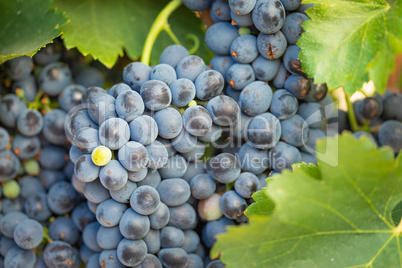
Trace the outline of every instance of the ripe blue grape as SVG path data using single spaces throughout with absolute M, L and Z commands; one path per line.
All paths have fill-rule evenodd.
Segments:
M 184 241 L 184 232 L 180 229 L 175 227 L 169 226 L 165 226 L 167 227 L 162 228 L 160 232 L 160 236 L 161 246 L 163 248 L 175 248 L 180 247 L 183 245 Z
M 99 128 L 99 139 L 101 144 L 113 150 L 119 149 L 129 141 L 130 137 L 130 129 L 128 123 L 122 119 L 118 118 L 110 118 L 102 123 Z
M 128 203 L 130 202 L 130 198 L 135 189 L 137 189 L 137 185 L 136 183 L 129 180 L 122 188 L 116 191 L 110 191 L 110 196 L 116 201 L 122 203 Z
M 277 33 L 271 34 L 260 33 L 257 38 L 257 47 L 260 54 L 262 56 L 267 59 L 272 60 L 279 59 L 286 52 L 287 48 L 287 42 L 285 37 L 281 31 L 278 31 Z
M 187 108 L 186 110 L 185 110 L 182 116 L 184 128 L 191 134 L 195 136 L 202 136 L 204 135 L 211 129 L 212 125 L 212 119 L 209 113 L 204 107 L 198 105 Z
M 197 137 L 194 136 L 190 134 L 184 129 L 182 129 L 182 130 L 178 136 L 172 139 L 172 144 L 176 151 L 183 153 L 190 151 L 194 149 L 197 143 Z
M 247 171 L 252 173 L 258 175 L 264 172 L 269 166 L 268 151 L 266 150 L 262 150 L 255 148 L 249 143 L 245 143 L 239 150 L 237 156 L 241 165 L 241 166 L 242 171 Z
M 301 62 L 298 58 L 300 52 L 300 48 L 296 45 L 292 45 L 287 48 L 285 55 L 284 53 L 284 56 L 283 61 L 284 65 L 289 72 L 294 75 L 299 75 L 303 76 L 304 74 L 303 70 L 302 69 Z
M 177 64 L 184 58 L 188 56 L 189 56 L 189 54 L 186 48 L 180 45 L 173 45 L 166 47 L 161 54 L 159 60 L 160 64 L 167 64 L 173 67 L 174 68 L 176 68 Z
M 192 150 L 188 152 L 180 154 L 189 162 L 194 162 L 200 159 L 204 156 L 205 150 L 205 143 L 201 142 L 202 141 L 197 141 L 197 143 L 196 147 Z
M 255 74 L 256 79 L 266 81 L 271 81 L 275 77 L 279 70 L 280 64 L 280 60 L 276 59 L 275 60 L 271 60 L 267 59 L 260 55 L 253 61 L 252 66 L 253 69 Z
M 147 164 L 148 167 L 154 169 L 159 169 L 161 168 L 167 163 L 168 159 L 168 152 L 165 147 L 160 141 L 156 140 L 154 142 L 146 146 L 145 147 L 148 153 L 149 160 Z
M 244 198 L 251 198 L 252 194 L 258 190 L 259 190 L 260 186 L 259 180 L 257 176 L 252 173 L 248 172 L 244 172 L 239 175 L 239 176 L 235 182 L 234 188 L 235 188 L 236 193 L 243 197 Z
M 224 79 L 222 75 L 218 72 L 214 70 L 208 70 L 203 72 L 197 77 L 195 81 L 196 95 L 200 100 L 209 100 L 218 95 L 221 93 L 224 87 Z
M 24 94 L 24 97 L 30 102 L 34 101 L 35 98 L 37 93 L 37 86 L 35 77 L 32 75 L 30 75 L 25 78 L 21 80 L 14 81 L 12 85 L 13 93 L 17 93 L 17 90 L 22 90 Z
M 120 221 L 120 219 L 127 208 L 127 206 L 112 199 L 109 199 L 99 204 L 96 210 L 96 218 L 97 220 L 102 226 L 107 227 L 113 227 L 118 225 Z
M 131 208 L 128 208 L 124 213 L 120 220 L 119 227 L 121 233 L 125 238 L 132 239 L 140 239 L 144 237 L 148 232 L 150 228 L 150 222 L 148 216 L 141 215 L 136 212 Z
M 185 180 L 178 178 L 168 179 L 162 180 L 157 188 L 160 198 L 162 202 L 169 206 L 179 206 L 184 204 L 190 197 L 191 193 L 189 184 Z
M 393 150 L 395 154 L 398 154 L 402 148 L 402 123 L 398 121 L 394 120 L 389 120 L 387 121 L 381 125 L 378 136 L 379 143 L 383 146 L 389 146 Z
M 247 203 L 245 199 L 232 190 L 229 191 L 224 193 L 221 198 L 220 201 L 220 207 L 222 212 L 227 218 L 232 219 L 236 219 L 240 217 L 243 213 L 247 206 Z
M 7 65 L 7 74 L 11 79 L 16 80 L 21 80 L 29 76 L 32 71 L 33 67 L 33 59 L 27 56 L 21 56 L 16 58 L 15 58 L 8 61 L 6 65 Z
M 233 25 L 237 25 L 241 27 L 252 26 L 253 24 L 252 16 L 252 12 L 249 13 L 244 15 L 236 14 L 235 12 L 231 11 L 230 15 L 231 15 Z
M 187 267 L 188 260 L 188 256 L 186 252 L 181 248 L 165 248 L 160 251 L 158 255 L 159 259 L 164 267 L 169 268 L 183 268 Z
M 50 96 L 56 96 L 68 85 L 72 83 L 72 74 L 67 64 L 60 62 L 54 62 L 45 66 L 40 73 L 38 78 L 39 86 L 44 92 Z
M 66 136 L 64 128 L 64 122 L 65 124 L 67 114 L 62 110 L 60 109 L 54 109 L 49 112 L 45 114 L 43 118 L 44 120 L 44 126 L 42 132 L 44 136 L 49 142 L 54 144 L 57 145 L 64 145 L 66 142 Z
M 49 226 L 49 236 L 50 236 L 52 240 L 59 240 L 64 241 L 71 245 L 75 244 L 78 240 L 80 238 L 80 234 L 78 229 L 75 225 L 72 219 L 67 217 L 57 217 Z
M 149 215 L 150 227 L 153 229 L 160 229 L 167 225 L 169 221 L 170 217 L 170 214 L 169 209 L 164 202 L 160 202 L 158 207 L 156 211 L 153 214 Z
M 287 143 L 294 146 L 299 147 L 303 146 L 307 141 L 308 139 L 309 127 L 307 123 L 302 117 L 298 115 L 294 115 L 294 116 L 288 119 L 280 121 L 282 131 L 281 135 L 281 139 Z
M 233 65 L 235 62 L 232 58 L 231 56 L 224 56 L 216 55 L 211 59 L 210 63 L 210 67 L 214 70 L 218 71 L 219 72 L 224 76 L 231 65 Z
M 95 215 L 90 211 L 88 207 L 87 202 L 83 202 L 83 203 L 78 204 L 74 209 L 71 214 L 71 218 L 78 230 L 82 232 L 87 225 L 92 222 L 96 220 Z
M 118 226 L 112 227 L 107 227 L 101 226 L 98 230 L 96 237 L 97 242 L 100 247 L 105 250 L 107 250 L 116 249 L 121 240 L 124 238 L 121 234 Z
M 29 137 L 38 135 L 42 130 L 44 125 L 43 116 L 36 110 L 31 109 L 27 109 L 22 112 L 18 117 L 17 122 L 17 128 L 19 132 L 25 136 Z
M 100 253 L 99 258 L 99 263 L 104 267 L 125 268 L 123 267 L 126 267 L 119 261 L 117 253 L 117 250 L 104 250 Z
M 211 116 L 214 123 L 221 126 L 229 126 L 235 124 L 240 115 L 240 108 L 236 101 L 229 97 L 224 95 L 220 95 L 213 98 L 209 101 L 206 107 Z
M 19 159 L 24 160 L 32 158 L 39 152 L 41 146 L 39 138 L 36 136 L 32 137 L 28 137 L 18 134 L 14 137 L 14 138 L 12 142 L 12 149 Z
M 81 156 L 80 156 L 76 162 L 74 168 L 74 172 L 78 179 L 83 182 L 89 182 L 93 181 L 97 179 L 99 175 L 100 167 L 95 165 L 92 161 L 91 155 L 89 154 L 85 154 Z
M 123 167 L 129 171 L 139 171 L 146 167 L 148 163 L 149 159 L 148 151 L 146 149 L 143 145 L 137 142 L 131 141 L 129 141 L 119 149 L 118 154 L 118 158 L 120 163 Z
M 170 86 L 173 81 L 177 80 L 177 77 L 175 69 L 171 66 L 167 64 L 160 64 L 153 67 L 153 68 L 150 74 L 150 80 L 158 80 L 163 82 Z
M 114 85 L 109 89 L 108 94 L 110 95 L 114 98 L 116 99 L 120 93 L 121 93 L 127 90 L 131 90 L 131 89 L 127 84 L 123 83 L 119 83 Z
M 99 132 L 97 129 L 89 127 L 83 127 L 75 132 L 72 138 L 71 143 L 83 153 L 89 154 L 92 153 L 94 149 L 100 145 Z
M 280 90 L 275 91 L 273 95 L 272 101 L 270 109 L 270 112 L 274 115 L 280 120 L 284 120 L 290 118 L 296 114 L 299 106 L 296 97 L 286 90 L 282 89 L 278 89 Z
M 300 149 L 305 152 L 311 153 L 312 154 L 315 152 L 316 148 L 316 144 L 318 139 L 324 139 L 326 136 L 324 132 L 320 129 L 312 128 L 310 128 L 308 132 L 308 137 L 304 144 Z
M 78 257 L 75 251 L 70 245 L 65 242 L 61 241 L 54 241 L 46 246 L 43 252 L 43 257 L 45 262 L 48 267 L 54 267 L 67 268 L 71 266 L 77 261 Z
M 12 212 L 5 214 L 0 220 L 0 230 L 3 235 L 9 238 L 13 238 L 15 227 L 21 222 L 28 219 L 28 216 L 20 212 Z
M 229 6 L 228 3 L 226 3 L 222 1 L 214 1 L 212 4 L 210 12 L 212 17 L 212 14 L 221 21 L 230 21 L 231 17 L 230 18 L 230 13 L 231 11 Z
M 216 188 L 216 184 L 214 180 L 210 175 L 206 174 L 198 174 L 192 178 L 190 183 L 191 193 L 193 197 L 200 200 L 205 199 L 209 197 L 214 193 Z
M 26 105 L 17 95 L 13 94 L 8 94 L 3 97 L 1 102 L 0 105 L 0 119 L 3 125 L 10 128 L 14 128 L 16 125 L 18 116 L 24 111 L 28 108 L 27 107 Z
M 271 104 L 273 92 L 270 86 L 264 82 L 260 81 L 257 81 L 250 84 L 243 89 L 240 95 L 239 101 L 240 107 L 243 112 L 248 115 L 253 116 L 259 115 L 265 113 L 269 108 Z
M 297 99 L 302 99 L 307 96 L 310 92 L 312 87 L 312 84 L 310 80 L 302 76 L 294 75 L 290 75 L 287 79 L 285 83 L 284 88 L 294 95 Z
M 153 187 L 146 185 L 142 186 L 141 186 L 134 190 L 133 194 L 131 195 L 130 202 L 131 208 L 138 213 L 142 215 L 148 215 L 152 214 L 157 210 L 160 203 L 160 197 L 157 191 Z
M 237 14 L 244 15 L 250 13 L 254 8 L 256 4 L 256 0 L 229 0 L 228 2 L 231 10 L 235 13 Z
M 230 55 L 230 47 L 232 43 L 239 35 L 238 31 L 236 27 L 227 22 L 219 22 L 212 25 L 207 31 L 205 35 L 205 41 L 208 48 L 213 52 L 218 55 Z
M 142 85 L 140 92 L 141 96 L 146 107 L 147 108 L 153 111 L 158 111 L 167 108 L 170 104 L 172 100 L 172 96 L 169 87 L 163 82 L 156 80 L 149 80 Z
M 169 207 L 170 218 L 169 219 L 168 225 L 176 227 L 183 230 L 194 229 L 197 224 L 197 214 L 193 207 L 189 204 L 188 203 L 184 203 L 183 205 L 173 207 Z
M 153 118 L 147 115 L 140 115 L 130 122 L 129 126 L 130 128 L 130 134 L 131 140 L 138 142 L 144 145 L 146 145 L 150 144 L 157 138 L 158 134 L 158 128 L 157 124 Z
M 288 14 L 285 19 L 285 22 L 281 30 L 285 36 L 289 44 L 296 44 L 296 43 L 300 37 L 304 30 L 303 31 L 302 25 L 305 21 L 309 19 L 306 15 L 301 13 L 296 12 L 294 13 Z
M 157 254 L 159 251 L 161 247 L 160 230 L 156 230 L 151 228 L 145 237 L 141 239 L 146 243 L 148 253 L 154 254 Z
M 172 104 L 176 106 L 177 107 L 185 107 L 189 102 L 193 100 L 196 94 L 196 91 L 194 83 L 190 80 L 185 78 L 181 78 L 181 79 L 176 80 L 171 83 L 170 88 L 172 95 Z
M 237 90 L 241 90 L 254 81 L 255 81 L 255 76 L 254 71 L 251 65 L 249 64 L 245 64 L 235 63 L 228 69 L 226 75 L 226 79 L 227 83 L 231 85 L 233 88 Z
M 238 37 L 232 42 L 230 49 L 232 58 L 237 62 L 242 63 L 250 63 L 254 61 L 258 56 L 259 52 L 257 48 L 257 38 L 253 35 L 242 35 Z
M 240 173 L 240 163 L 238 159 L 234 155 L 227 153 L 222 153 L 210 159 L 207 165 L 208 173 L 216 180 L 222 183 L 230 183 L 236 180 Z
M 108 164 L 102 167 L 101 168 L 99 174 L 100 181 L 105 188 L 109 190 L 115 191 L 121 189 L 126 184 L 128 179 L 128 175 L 127 171 L 118 160 L 111 160 Z
M 131 90 L 127 90 L 119 94 L 116 99 L 115 104 L 116 111 L 118 116 L 128 122 L 130 122 L 143 113 L 145 108 L 144 103 L 139 93 L 136 92 Z
M 278 142 L 280 138 L 282 129 L 281 131 L 280 121 L 276 117 L 269 113 L 263 113 L 253 118 L 250 122 L 248 126 L 247 136 L 250 141 L 252 146 L 256 148 L 263 149 L 268 149 L 274 147 Z
M 287 11 L 292 11 L 298 9 L 300 7 L 302 0 L 280 0 L 284 7 Z
M 144 241 L 140 239 L 141 240 L 137 240 L 123 239 L 119 244 L 117 250 L 117 255 L 120 262 L 124 265 L 131 267 L 138 265 L 144 260 L 147 254 L 147 247 Z
M 326 119 L 325 116 L 325 111 L 323 107 L 320 104 L 312 102 L 308 102 L 310 103 L 302 103 L 299 107 L 298 113 L 301 117 L 305 119 L 308 124 L 310 128 L 318 128 L 322 127 Z
M 177 78 L 179 79 L 184 78 L 188 79 L 194 82 L 197 77 L 205 70 L 205 64 L 202 58 L 199 57 L 194 55 L 184 57 L 182 60 L 180 60 L 176 67 Z
M 76 201 L 78 194 L 70 183 L 63 181 L 54 184 L 49 190 L 47 197 L 47 201 L 49 208 L 53 213 L 60 214 L 64 214 L 68 213 L 75 207 Z
M 42 192 L 39 192 L 26 198 L 23 205 L 24 207 L 24 212 L 31 217 L 31 218 L 42 222 L 47 220 L 52 214 L 47 203 L 47 197 L 46 193 Z M 5 210 L 5 203 L 3 200 L 3 212 L 6 213 Z
M 134 62 L 129 64 L 124 68 L 123 73 L 123 79 L 125 83 L 129 85 L 132 89 L 138 92 L 140 92 L 140 90 L 143 84 L 149 80 L 150 73 L 151 71 L 151 67 L 147 66 L 147 65 L 140 62 Z
M 77 84 L 73 84 L 66 87 L 65 87 L 58 97 L 58 102 L 60 106 L 65 112 L 69 112 L 70 110 L 76 106 L 81 104 L 82 98 L 84 93 L 86 89 L 84 86 Z
M 95 181 L 89 182 L 84 183 L 83 192 L 84 195 L 89 201 L 93 203 L 98 204 L 110 198 L 110 196 L 109 192 L 101 183 L 99 179 L 96 179 Z
M 17 246 L 15 246 L 9 250 L 5 256 L 4 263 L 4 267 L 22 267 L 33 268 L 36 262 L 36 256 L 34 252 L 35 251 L 23 249 Z
M 158 258 L 155 255 L 151 254 L 147 254 L 145 259 L 144 259 L 142 263 L 135 267 L 138 268 L 150 268 L 148 267 L 157 268 L 162 268 L 162 265 Z
M 172 108 L 168 108 L 164 109 L 155 113 L 154 117 L 153 117 L 158 126 L 158 134 L 163 138 L 168 139 L 172 139 L 178 136 L 183 128 L 183 124 L 181 115 L 176 109 Z
M 43 147 L 40 154 L 39 158 L 39 162 L 42 168 L 46 168 L 54 170 L 60 169 L 64 167 L 67 157 L 67 153 L 64 149 L 64 148 L 52 145 L 48 145 L 44 147 Z
M 284 142 L 281 141 L 276 144 L 276 146 L 271 149 L 269 153 L 269 158 L 272 168 L 276 171 L 280 172 L 285 169 L 289 169 L 290 170 L 292 165 L 296 163 L 300 163 L 301 159 L 300 153 L 298 149 L 295 147 Z
M 279 1 L 273 0 L 258 0 L 253 10 L 253 14 L 252 19 L 253 17 L 254 26 L 261 32 L 268 34 L 272 34 L 278 32 L 282 27 L 285 21 L 285 10 L 283 6 Z

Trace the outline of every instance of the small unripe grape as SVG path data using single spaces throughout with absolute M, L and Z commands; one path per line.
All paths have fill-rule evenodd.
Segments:
M 13 180 L 9 180 L 11 181 L 7 181 L 3 186 L 3 194 L 6 198 L 13 199 L 14 199 L 18 197 L 20 193 L 20 187 L 17 181 Z
M 110 149 L 108 147 L 104 146 L 97 146 L 93 151 L 91 156 L 92 158 L 93 163 L 98 166 L 104 166 L 109 163 L 112 157 L 112 153 Z

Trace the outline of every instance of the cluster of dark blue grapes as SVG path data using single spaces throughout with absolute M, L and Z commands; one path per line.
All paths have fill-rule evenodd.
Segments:
M 352 133 L 357 138 L 363 135 L 369 137 L 373 142 L 379 146 L 387 146 L 391 148 L 396 155 L 402 150 L 402 94 L 389 91 L 387 91 L 382 95 L 378 94 L 372 97 L 364 97 L 353 102 L 353 108 L 358 124 L 363 130 Z M 329 120 L 329 123 L 338 123 L 338 132 L 341 133 L 344 131 L 351 131 L 351 128 L 346 111 L 338 110 L 338 117 Z
M 68 151 L 70 146 L 64 131 L 65 118 L 70 109 L 80 103 L 83 92 L 88 85 L 96 85 L 103 86 L 104 80 L 102 73 L 94 67 L 87 67 L 80 63 L 76 53 L 65 51 L 58 41 L 40 50 L 33 58 L 24 56 L 9 61 L 1 67 L 1 91 L 2 97 L 0 105 L 0 181 L 2 185 L 0 224 L 0 267 L 75 267 L 79 267 L 94 253 L 82 242 L 86 234 L 82 234 L 88 224 L 96 220 L 95 214 L 90 209 L 85 198 L 79 191 L 81 186 L 78 180 L 74 180 L 74 165 L 69 159 Z M 75 74 L 70 70 L 76 70 Z

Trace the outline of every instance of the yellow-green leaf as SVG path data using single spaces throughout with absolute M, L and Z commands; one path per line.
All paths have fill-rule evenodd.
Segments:
M 372 80 L 379 91 L 384 91 L 390 73 L 395 69 L 395 59 L 397 54 L 402 52 L 402 1 L 398 0 L 304 0 L 303 3 L 315 3 L 314 7 L 307 10 L 307 14 L 311 19 L 303 24 L 304 32 L 298 43 L 301 48 L 300 57 L 303 69 L 310 77 L 314 77 L 316 83 L 326 83 L 331 90 L 343 86 L 348 93 L 352 93 L 362 88 L 363 83 Z

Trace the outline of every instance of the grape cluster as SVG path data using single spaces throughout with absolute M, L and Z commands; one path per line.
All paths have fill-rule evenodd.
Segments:
M 378 94 L 372 97 L 365 97 L 357 99 L 353 104 L 353 108 L 359 127 L 363 129 L 352 134 L 356 137 L 367 136 L 378 146 L 389 146 L 396 155 L 402 150 L 402 108 L 400 104 L 402 103 L 402 94 L 389 91 L 386 91 L 384 95 L 380 95 Z M 342 110 L 338 110 L 339 116 L 330 120 L 329 123 L 338 123 L 338 132 L 341 133 L 344 131 L 351 131 L 351 127 L 346 112 Z
M 0 105 L 0 180 L 2 184 L 2 191 L 0 223 L 0 267 L 79 267 L 92 252 L 81 241 L 81 234 L 88 224 L 96 220 L 95 216 L 88 207 L 85 197 L 78 192 L 79 186 L 78 180 L 74 180 L 74 165 L 69 159 L 68 151 L 70 147 L 64 129 L 67 112 L 79 102 L 88 83 L 102 86 L 104 82 L 103 76 L 98 69 L 77 64 L 79 58 L 72 56 L 74 65 L 68 65 L 67 56 L 73 54 L 64 50 L 58 41 L 42 49 L 32 58 L 23 56 L 9 61 L 2 67 L 2 99 Z M 85 80 L 78 72 L 75 76 L 69 67 L 86 74 Z M 91 70 L 92 76 L 84 70 Z M 73 83 L 79 81 L 81 85 Z

